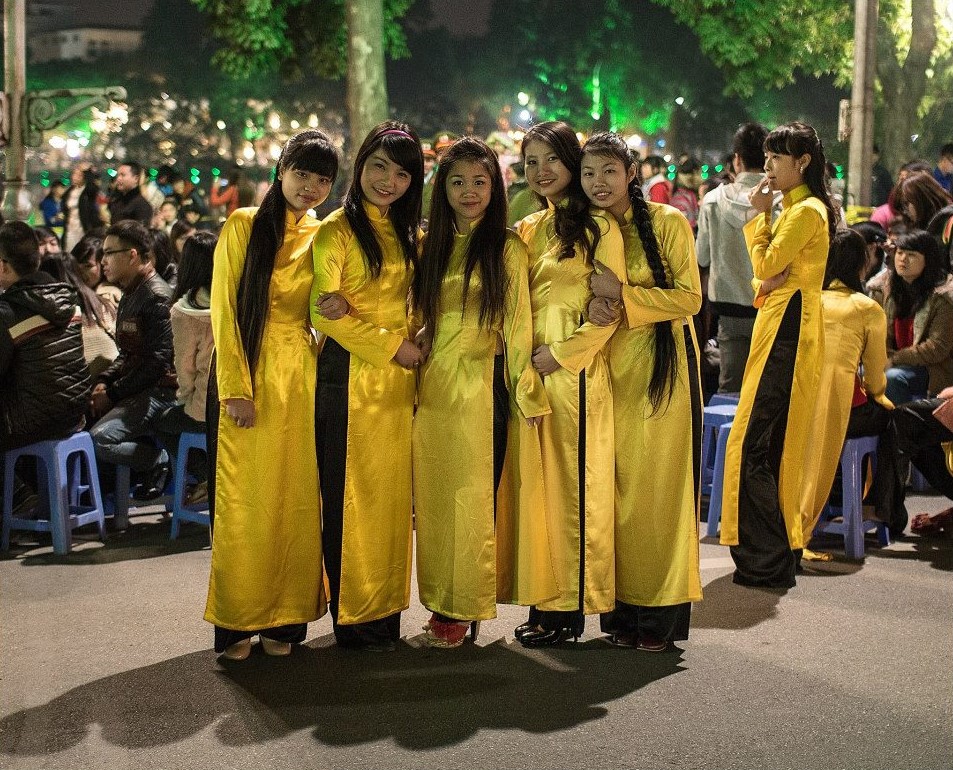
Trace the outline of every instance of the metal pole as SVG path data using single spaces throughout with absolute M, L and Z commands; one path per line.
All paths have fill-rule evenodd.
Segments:
M 851 126 L 848 173 L 848 204 L 870 206 L 871 195 L 874 83 L 875 76 L 878 0 L 855 0 L 854 74 L 851 98 Z
M 9 113 L 10 136 L 5 155 L 5 177 L 3 198 L 0 206 L 4 219 L 27 219 L 32 209 L 27 189 L 25 149 L 23 141 L 22 106 L 26 89 L 25 20 L 25 0 L 4 0 L 4 85 Z

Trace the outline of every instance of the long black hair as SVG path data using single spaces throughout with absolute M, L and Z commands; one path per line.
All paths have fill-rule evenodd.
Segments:
M 196 231 L 184 244 L 178 267 L 178 280 L 173 298 L 173 303 L 185 296 L 187 300 L 193 307 L 198 307 L 196 297 L 199 290 L 203 288 L 210 292 L 213 272 L 213 263 L 214 251 L 219 238 L 213 233 L 206 231 Z
M 76 285 L 83 315 L 88 323 L 95 322 L 101 326 L 105 321 L 105 316 L 108 311 L 101 297 L 83 281 L 79 264 L 88 262 L 92 258 L 101 265 L 104 247 L 102 238 L 94 234 L 86 234 L 73 246 L 69 253 L 69 266 L 64 268 L 66 279 L 73 284 L 71 272 L 86 291 Z
M 655 353 L 648 393 L 654 414 L 661 408 L 663 400 L 668 404 L 671 399 L 677 377 L 677 349 L 671 321 L 656 322 L 654 331 Z M 647 258 L 655 286 L 662 289 L 672 288 L 656 234 L 652 224 L 651 215 L 636 174 L 628 185 L 628 193 L 633 215 L 632 219 Z M 635 159 L 627 144 L 619 135 L 609 132 L 600 132 L 591 136 L 582 149 L 584 153 L 618 159 L 627 171 L 634 166 Z
M 371 154 L 381 148 L 387 157 L 411 175 L 411 183 L 405 193 L 389 207 L 388 216 L 392 223 L 407 265 L 417 268 L 417 237 L 420 219 L 424 175 L 422 150 L 419 138 L 409 126 L 397 121 L 385 121 L 374 128 L 365 139 L 357 153 L 352 180 L 343 202 L 345 215 L 358 240 L 369 272 L 375 278 L 379 277 L 383 264 L 383 251 L 364 207 L 364 197 L 361 187 L 361 179 L 364 168 Z
M 899 276 L 894 268 L 891 275 L 890 295 L 894 300 L 898 318 L 909 318 L 915 315 L 918 310 L 926 304 L 944 277 L 943 261 L 938 240 L 926 230 L 910 230 L 900 235 L 895 239 L 897 250 L 913 251 L 920 252 L 924 257 L 924 269 L 920 276 L 909 284 Z
M 787 155 L 797 158 L 807 153 L 812 158 L 803 173 L 804 181 L 812 194 L 824 203 L 827 213 L 829 238 L 833 239 L 839 219 L 839 213 L 832 202 L 828 187 L 827 164 L 822 142 L 814 128 L 802 122 L 797 121 L 777 127 L 769 133 L 764 143 L 765 152 Z
M 556 234 L 562 243 L 559 259 L 574 257 L 576 245 L 581 246 L 586 263 L 591 263 L 601 236 L 600 228 L 590 213 L 590 203 L 582 188 L 580 168 L 582 152 L 578 137 L 569 125 L 561 121 L 550 121 L 535 125 L 527 132 L 522 141 L 521 152 L 525 168 L 525 151 L 530 142 L 539 141 L 549 146 L 560 161 L 571 172 L 571 180 L 565 192 L 565 198 L 555 208 L 554 225 Z M 543 207 L 547 206 L 547 199 L 534 191 L 539 202 Z
M 447 194 L 446 185 L 456 162 L 472 162 L 480 165 L 490 178 L 490 200 L 484 215 L 469 236 L 466 249 L 461 313 L 465 312 L 469 286 L 473 270 L 479 266 L 481 292 L 479 324 L 488 330 L 502 319 L 504 300 L 507 284 L 502 260 L 507 234 L 507 201 L 498 159 L 494 151 L 481 140 L 466 136 L 456 141 L 442 156 L 435 180 L 429 230 L 424 242 L 421 263 L 414 276 L 414 304 L 422 314 L 424 325 L 434 333 L 438 313 L 441 289 L 454 245 L 455 230 L 454 215 Z
M 867 261 L 867 244 L 862 234 L 853 229 L 845 228 L 837 231 L 831 240 L 828 255 L 823 285 L 823 289 L 828 289 L 834 280 L 838 280 L 853 291 L 860 293 L 864 292 L 861 271 L 865 268 Z
M 79 305 L 84 321 L 88 325 L 95 323 L 101 326 L 105 323 L 106 310 L 103 301 L 95 291 L 86 285 L 79 273 L 78 264 L 73 254 L 58 252 L 46 256 L 41 260 L 39 269 L 53 277 L 56 281 L 67 284 L 75 290 L 78 296 Z
M 238 289 L 237 319 L 244 352 L 253 380 L 268 310 L 269 291 L 277 253 L 284 241 L 287 205 L 279 180 L 276 176 L 254 218 L 246 251 L 246 257 Z M 326 135 L 318 130 L 305 130 L 288 140 L 277 162 L 277 176 L 295 169 L 326 176 L 333 182 L 338 171 L 338 154 Z

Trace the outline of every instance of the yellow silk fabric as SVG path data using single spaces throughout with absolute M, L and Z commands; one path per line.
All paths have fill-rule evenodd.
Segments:
M 221 400 L 216 477 L 215 520 L 209 593 L 204 619 L 221 627 L 237 630 L 252 630 L 313 621 L 325 613 L 321 558 L 320 504 L 314 433 L 314 399 L 316 380 L 316 348 L 308 323 L 308 304 L 312 275 L 310 247 L 318 222 L 307 216 L 296 222 L 289 214 L 283 244 L 278 252 L 271 281 L 269 306 L 253 388 L 237 324 L 237 292 L 256 208 L 237 209 L 226 222 L 215 252 L 211 302 L 212 327 L 217 353 L 217 376 Z M 230 397 L 254 400 L 257 420 L 254 428 L 238 428 L 225 412 L 224 400 Z
M 692 444 L 692 397 L 689 379 L 700 376 L 696 365 L 690 372 L 686 352 L 684 328 L 701 306 L 701 287 L 691 227 L 683 215 L 668 205 L 647 203 L 671 289 L 657 288 L 629 209 L 623 229 L 627 283 L 622 289 L 626 323 L 618 329 L 610 342 L 608 352 L 615 422 L 615 478 L 616 596 L 620 601 L 641 606 L 665 606 L 702 599 L 699 565 L 698 512 Z M 655 326 L 656 322 L 670 322 L 677 352 L 677 377 L 670 401 L 654 413 L 648 393 L 655 356 Z
M 585 320 L 590 299 L 589 278 L 593 269 L 578 250 L 574 257 L 558 260 L 562 245 L 554 231 L 554 210 L 550 208 L 523 219 L 516 228 L 529 250 L 530 294 L 533 316 L 534 346 L 548 344 L 561 368 L 543 379 L 553 413 L 543 419 L 540 429 L 547 520 L 559 597 L 537 605 L 543 611 L 572 611 L 581 608 L 588 614 L 610 611 L 615 607 L 614 525 L 614 453 L 612 399 L 604 348 L 619 323 L 601 328 Z M 596 210 L 592 211 L 603 233 L 595 257 L 623 280 L 625 272 L 623 238 L 616 222 Z M 579 372 L 585 371 L 584 507 L 580 507 L 580 401 Z M 584 580 L 580 581 L 580 552 L 584 562 Z
M 782 213 L 772 225 L 769 213 L 755 218 L 745 226 L 744 231 L 752 262 L 755 280 L 762 281 L 790 268 L 786 282 L 767 296 L 759 310 L 753 330 L 750 354 L 746 365 L 739 404 L 727 445 L 724 475 L 724 489 L 720 543 L 727 545 L 738 545 L 738 499 L 743 445 L 758 386 L 789 300 L 795 292 L 801 291 L 800 331 L 779 477 L 779 500 L 791 549 L 803 548 L 811 536 L 802 530 L 802 492 L 808 436 L 812 423 L 824 343 L 820 298 L 829 247 L 827 211 L 823 203 L 811 194 L 805 184 L 784 194 Z
M 886 347 L 886 316 L 884 311 L 873 299 L 852 290 L 839 281 L 834 281 L 829 289 L 822 292 L 822 314 L 824 326 L 824 352 L 810 432 L 810 451 L 806 452 L 805 461 L 802 512 L 804 516 L 802 527 L 805 540 L 809 539 L 831 491 L 847 431 L 858 365 L 863 364 L 863 383 L 868 397 L 890 409 L 894 406 L 885 395 L 887 354 Z
M 556 592 L 549 558 L 538 564 L 521 564 L 518 574 L 513 565 L 515 553 L 498 550 L 494 523 L 493 430 L 493 374 L 497 341 L 502 335 L 511 405 L 509 432 L 518 431 L 525 418 L 551 413 L 541 379 L 532 366 L 532 317 L 530 308 L 525 245 L 509 231 L 502 260 L 507 283 L 502 322 L 489 329 L 479 326 L 481 283 L 479 268 L 472 273 L 463 313 L 463 289 L 466 251 L 470 232 L 456 236 L 442 287 L 432 351 L 421 371 L 413 433 L 414 495 L 416 522 L 417 574 L 421 603 L 430 610 L 458 619 L 479 620 L 496 617 L 498 557 L 505 574 L 517 574 L 513 603 L 532 604 L 550 598 Z M 545 535 L 545 515 L 541 497 L 521 501 L 517 495 L 516 505 L 499 503 L 509 521 L 518 516 L 534 517 Z M 531 442 L 521 444 L 531 450 Z
M 321 224 L 313 246 L 314 279 L 311 292 L 311 317 L 314 327 L 350 352 L 346 463 L 339 624 L 355 624 L 385 617 L 409 607 L 412 549 L 411 434 L 415 388 L 415 372 L 404 369 L 392 360 L 401 342 L 409 336 L 407 301 L 411 275 L 392 224 L 375 206 L 364 205 L 383 251 L 382 273 L 374 279 L 367 270 L 364 255 L 342 209 L 336 210 Z M 351 304 L 350 315 L 331 322 L 316 313 L 315 303 L 320 293 L 337 292 Z

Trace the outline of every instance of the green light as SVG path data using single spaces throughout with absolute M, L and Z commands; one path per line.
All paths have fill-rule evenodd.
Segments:
M 41 174 L 41 178 L 44 179 L 48 179 L 50 175 L 50 171 L 42 171 Z
M 671 172 L 675 172 L 677 169 L 675 165 L 669 165 L 668 167 L 668 171 Z
M 221 171 L 218 167 L 213 167 L 211 170 L 212 175 L 215 177 L 219 177 L 221 175 Z
M 193 167 L 194 168 L 190 168 L 190 173 L 192 176 L 196 176 L 200 173 L 198 169 Z
M 198 176 L 191 176 L 190 179 L 193 184 L 198 184 L 200 180 Z
M 703 164 L 701 169 L 703 173 L 703 174 L 708 172 L 709 170 L 709 165 L 705 164 Z
M 150 168 L 148 173 L 150 178 L 153 179 L 157 178 L 158 174 L 158 170 L 155 168 Z
M 107 172 L 108 176 L 113 177 L 117 176 L 117 171 L 111 168 L 107 170 Z
M 64 177 L 60 180 L 64 186 L 69 187 L 71 183 L 69 177 Z
M 667 178 L 670 180 L 674 180 L 676 176 L 677 175 L 673 172 L 669 172 L 671 173 L 668 173 Z
M 41 179 L 41 186 L 45 188 L 50 186 L 50 182 L 49 179 Z
M 709 178 L 709 175 L 707 171 L 703 171 L 701 174 L 701 179 L 706 180 Z
M 715 169 L 716 173 L 720 173 L 723 171 L 724 167 L 722 164 L 716 164 Z

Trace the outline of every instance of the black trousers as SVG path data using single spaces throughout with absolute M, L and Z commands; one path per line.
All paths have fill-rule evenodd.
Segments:
M 733 579 L 737 584 L 777 588 L 789 588 L 795 585 L 795 572 L 799 555 L 792 551 L 780 506 L 779 491 L 779 475 L 799 339 L 802 298 L 800 292 L 796 292 L 789 301 L 760 378 L 743 443 L 739 484 L 738 521 L 739 545 L 729 547 L 736 567 Z
M 206 408 L 207 454 L 210 531 L 214 538 L 215 496 L 215 485 L 217 465 L 217 445 L 220 422 L 220 403 L 218 398 L 216 357 L 213 352 L 209 375 Z M 261 629 L 250 631 L 243 631 L 228 629 L 218 626 L 214 626 L 214 648 L 217 653 L 221 653 L 228 647 L 254 635 L 260 635 L 276 641 L 296 644 L 304 641 L 307 631 L 307 624 L 301 623 Z
M 940 399 L 925 399 L 906 403 L 893 412 L 898 434 L 898 445 L 901 453 L 910 458 L 912 462 L 928 481 L 932 487 L 953 501 L 953 477 L 947 468 L 945 454 L 940 445 L 953 440 L 953 433 L 933 416 L 932 412 L 944 402 Z
M 505 381 L 505 360 L 503 354 L 497 354 L 494 359 L 493 388 L 493 454 L 494 494 L 498 489 L 504 465 L 507 437 L 507 426 L 510 413 L 509 394 Z M 434 613 L 435 618 L 441 622 L 461 622 L 457 619 L 439 613 Z M 494 520 L 495 518 L 496 502 L 494 498 Z
M 317 452 L 322 501 L 322 543 L 325 569 L 329 584 L 329 609 L 332 616 L 334 633 L 338 644 L 345 647 L 361 647 L 365 645 L 399 640 L 400 636 L 400 613 L 394 613 L 384 618 L 357 624 L 339 624 L 338 620 L 343 542 L 347 436 L 348 432 L 348 393 L 350 354 L 331 338 L 326 338 L 318 364 L 318 383 L 316 397 L 316 424 Z
M 686 640 L 689 634 L 691 611 L 691 601 L 667 606 L 643 606 L 617 601 L 614 611 L 600 615 L 600 630 L 607 634 L 619 633 L 632 634 L 661 641 Z M 692 427 L 692 450 L 695 499 L 699 500 L 700 488 L 700 466 L 702 435 L 702 411 L 701 407 L 702 385 L 697 374 L 697 356 L 688 326 L 684 330 L 691 403 Z
M 905 484 L 901 477 L 897 433 L 893 416 L 897 410 L 890 411 L 871 399 L 862 404 L 852 408 L 846 434 L 847 439 L 869 436 L 879 436 L 876 467 L 869 491 L 864 502 L 875 507 L 878 519 L 885 522 L 893 535 L 899 535 L 906 528 L 908 516 L 905 504 Z M 833 493 L 839 493 L 840 487 L 835 483 Z

